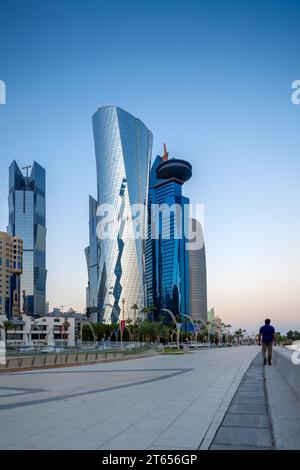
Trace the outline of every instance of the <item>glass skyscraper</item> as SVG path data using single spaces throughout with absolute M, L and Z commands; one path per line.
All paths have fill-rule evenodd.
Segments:
M 141 232 L 145 230 L 144 224 L 147 200 L 149 170 L 152 150 L 152 134 L 142 122 L 127 112 L 115 106 L 105 106 L 98 109 L 93 116 L 93 126 L 97 173 L 97 183 L 98 189 L 97 202 L 99 207 L 104 204 L 111 204 L 114 208 L 116 216 L 111 227 L 114 237 L 99 240 L 98 249 L 97 295 L 98 321 L 108 322 L 130 317 L 134 315 L 132 307 L 136 304 L 139 310 L 145 306 L 144 271 L 144 238 L 133 239 L 133 216 L 131 206 L 135 204 L 142 204 L 144 208 L 141 215 Z
M 9 220 L 8 231 L 11 236 L 23 239 L 23 272 L 20 280 L 21 302 L 21 311 L 30 315 L 45 315 L 46 295 L 46 222 L 45 197 L 45 169 L 36 162 L 34 162 L 30 175 L 28 173 L 29 167 L 26 168 L 27 173 L 25 177 L 14 160 L 9 169 Z
M 171 310 L 174 315 L 184 315 L 189 314 L 189 298 L 190 294 L 189 283 L 188 254 L 186 247 L 185 226 L 189 221 L 184 213 L 184 206 L 189 204 L 190 200 L 182 195 L 182 186 L 192 175 L 192 166 L 186 161 L 173 158 L 169 160 L 166 150 L 163 157 L 157 156 L 151 169 L 149 186 L 148 207 L 148 231 L 146 245 L 146 279 L 147 305 L 157 307 L 154 311 L 154 317 L 159 318 L 163 308 Z M 153 213 L 153 204 L 165 205 L 158 213 Z M 169 210 L 176 203 L 178 208 L 174 212 Z

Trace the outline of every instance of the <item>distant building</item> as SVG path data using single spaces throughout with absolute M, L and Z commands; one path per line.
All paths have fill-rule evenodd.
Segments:
M 97 222 L 96 214 L 97 208 L 97 201 L 91 196 L 89 196 L 89 246 L 85 249 L 85 253 L 88 273 L 88 286 L 86 290 L 86 306 L 88 310 L 89 315 L 93 313 L 97 315 L 99 307 L 98 296 L 98 270 L 99 248 L 99 242 L 97 236 L 96 230 Z
M 212 322 L 214 321 L 215 317 L 215 313 L 214 308 L 212 308 L 208 311 L 207 316 L 207 321 L 211 323 Z
M 0 315 L 6 315 L 9 320 L 18 317 L 20 314 L 20 275 L 22 274 L 23 266 L 23 242 L 20 238 L 12 237 L 5 232 L 0 232 Z
M 146 272 L 147 306 L 155 305 L 154 316 L 158 319 L 161 314 L 168 315 L 162 310 L 165 308 L 171 310 L 174 314 L 189 315 L 190 295 L 188 259 L 188 252 L 186 248 L 187 241 L 185 236 L 186 230 L 185 224 L 189 223 L 184 214 L 184 206 L 190 203 L 189 199 L 182 195 L 182 185 L 192 176 L 192 169 L 191 164 L 183 160 L 174 158 L 168 159 L 168 153 L 164 147 L 164 155 L 156 157 L 150 172 L 148 203 L 148 234 L 146 242 Z M 164 207 L 156 213 L 152 211 L 153 205 L 159 205 Z M 171 209 L 176 203 L 178 210 L 174 211 Z
M 54 317 L 50 316 L 33 319 L 34 317 L 22 314 L 20 320 L 13 321 L 13 328 L 7 331 L 7 344 L 32 345 L 36 345 L 61 346 L 59 345 L 75 346 L 75 319 L 70 317 Z
M 196 224 L 200 230 L 198 231 L 202 233 L 201 249 L 193 250 L 188 250 L 189 264 L 189 278 L 190 300 L 190 312 L 189 314 L 194 321 L 200 320 L 207 321 L 207 287 L 206 264 L 205 245 L 204 243 L 202 230 L 200 222 L 195 219 L 191 220 L 193 233 L 196 231 Z
M 45 169 L 35 161 L 29 176 L 28 169 L 32 167 L 26 167 L 27 173 L 25 177 L 14 160 L 9 169 L 9 222 L 8 231 L 11 236 L 18 237 L 23 240 L 23 272 L 20 279 L 21 301 L 21 311 L 29 315 L 36 316 L 44 316 L 46 309 L 46 221 L 45 196 Z

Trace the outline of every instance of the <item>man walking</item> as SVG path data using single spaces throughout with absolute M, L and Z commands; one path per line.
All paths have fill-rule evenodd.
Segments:
M 267 363 L 267 359 L 266 352 L 268 351 L 268 365 L 271 365 L 272 355 L 272 353 L 273 341 L 275 346 L 276 344 L 275 331 L 274 327 L 270 325 L 270 319 L 266 319 L 265 321 L 265 325 L 260 328 L 259 333 L 259 345 L 263 344 L 262 345 L 262 353 L 264 360 L 264 365 L 266 365 Z

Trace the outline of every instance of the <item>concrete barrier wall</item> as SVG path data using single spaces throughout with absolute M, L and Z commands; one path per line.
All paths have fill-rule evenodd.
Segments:
M 150 356 L 157 354 L 158 353 L 150 349 L 136 354 L 125 354 L 122 352 L 101 353 L 89 352 L 82 354 L 78 353 L 62 354 L 44 354 L 33 356 L 24 356 L 19 358 L 7 358 L 6 364 L 0 365 L 0 370 L 10 370 L 40 367 L 47 367 L 88 362 L 105 362 L 117 360 L 130 359 L 130 358 Z
M 14 358 L 13 359 L 9 359 L 7 362 L 9 368 L 17 368 L 18 366 L 18 359 Z
M 55 354 L 51 354 L 46 356 L 46 360 L 45 364 L 48 365 L 52 365 L 56 364 L 57 356 Z
M 71 363 L 77 362 L 77 354 L 69 354 L 68 357 L 68 362 Z
M 283 347 L 277 347 L 273 348 L 273 363 L 277 368 L 280 372 L 296 396 L 300 400 L 300 351 L 296 352 Z M 298 362 L 299 364 L 293 363 L 293 358 Z

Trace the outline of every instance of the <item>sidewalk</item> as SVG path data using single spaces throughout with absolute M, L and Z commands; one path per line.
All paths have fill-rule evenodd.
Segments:
M 274 363 L 270 366 L 263 366 L 262 354 L 258 354 L 250 366 L 244 377 L 216 434 L 210 447 L 211 450 L 269 450 L 273 449 L 284 450 L 300 450 L 300 402 Z
M 242 381 L 233 399 L 222 423 L 210 447 L 210 450 L 269 450 L 274 448 L 274 443 L 272 434 L 271 419 L 267 403 L 267 397 L 265 385 L 265 373 L 261 355 L 262 354 L 258 353 L 244 376 Z
M 294 450 L 300 450 L 300 402 L 294 394 L 289 386 L 277 368 L 272 366 L 266 368 L 266 386 L 272 421 L 272 425 L 276 447 L 277 449 Z

